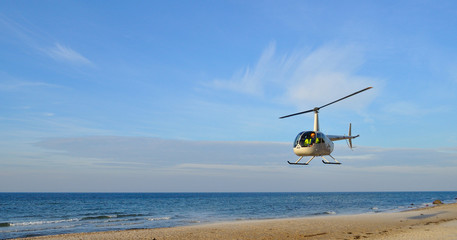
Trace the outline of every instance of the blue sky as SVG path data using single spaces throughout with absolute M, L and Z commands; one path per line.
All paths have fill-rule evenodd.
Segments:
M 457 30 L 457 4 L 453 1 L 160 1 L 114 1 L 109 3 L 88 1 L 0 1 L 0 171 L 1 191 L 311 191 L 369 191 L 456 190 L 457 173 Z M 290 145 L 298 132 L 313 128 L 313 114 L 278 120 L 278 117 L 322 105 L 369 86 L 373 89 L 321 110 L 320 115 L 321 132 L 336 135 L 346 134 L 350 122 L 354 133 L 362 136 L 353 142 L 358 147 L 350 152 L 344 142 L 337 142 L 333 156 L 344 163 L 340 166 L 326 166 L 315 160 L 307 167 L 288 166 L 285 162 L 297 159 Z

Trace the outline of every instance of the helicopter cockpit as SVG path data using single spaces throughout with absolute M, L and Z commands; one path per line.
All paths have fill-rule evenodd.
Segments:
M 294 149 L 298 144 L 302 147 L 309 147 L 315 144 L 323 143 L 324 141 L 324 137 L 322 133 L 318 132 L 317 131 L 317 135 L 314 131 L 302 131 L 304 132 L 300 132 L 295 139 L 294 144 Z M 312 137 L 313 135 L 314 137 L 314 138 Z

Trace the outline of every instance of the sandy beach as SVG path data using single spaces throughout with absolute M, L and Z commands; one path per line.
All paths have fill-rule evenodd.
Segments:
M 83 239 L 152 239 L 160 240 L 165 239 L 169 240 L 178 239 L 304 239 L 457 239 L 457 203 L 441 205 L 401 212 L 391 213 L 366 214 L 343 216 L 329 216 L 302 218 L 265 220 L 240 221 L 168 228 L 131 230 L 73 234 L 36 237 L 27 239 L 66 239 L 70 240 Z

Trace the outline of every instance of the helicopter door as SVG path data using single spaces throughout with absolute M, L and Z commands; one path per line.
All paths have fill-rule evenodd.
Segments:
M 301 142 L 301 138 L 304 132 L 300 132 L 296 137 L 294 141 L 294 146 L 293 146 L 294 148 L 297 147 L 297 146 L 299 143 L 301 147 L 303 144 Z

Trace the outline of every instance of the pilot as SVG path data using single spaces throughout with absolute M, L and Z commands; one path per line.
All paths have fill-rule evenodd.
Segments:
M 315 136 L 316 136 L 314 132 L 312 133 L 311 134 L 311 140 L 312 142 L 317 144 L 318 142 L 319 144 L 319 138 L 315 138 Z

